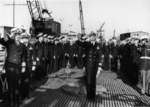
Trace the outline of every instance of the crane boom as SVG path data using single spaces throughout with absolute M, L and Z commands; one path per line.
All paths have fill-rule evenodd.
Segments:
M 100 27 L 97 32 L 103 32 L 103 28 L 105 24 L 105 23 L 104 21 Z
M 99 30 L 99 31 L 103 31 L 102 30 L 105 24 L 105 22 L 103 22 Z
M 98 35 L 101 36 L 102 36 L 104 31 L 103 28 L 105 24 L 105 22 L 103 22 L 99 29 L 97 31 Z
M 34 0 L 30 1 L 32 0 L 27 0 L 27 3 L 31 17 L 36 20 L 36 19 L 40 18 L 38 19 L 42 18 L 42 12 L 40 4 L 38 0 Z
M 81 29 L 81 34 L 84 35 L 85 33 L 84 20 L 82 7 L 82 3 L 81 0 L 79 0 L 79 7 L 80 17 Z

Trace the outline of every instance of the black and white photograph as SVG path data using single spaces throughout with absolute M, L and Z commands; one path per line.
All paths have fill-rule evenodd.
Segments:
M 0 0 L 0 107 L 150 107 L 150 0 Z

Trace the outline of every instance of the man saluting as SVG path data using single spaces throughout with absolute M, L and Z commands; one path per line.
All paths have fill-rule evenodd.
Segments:
M 21 72 L 22 65 L 23 66 L 25 66 L 25 61 L 24 63 L 26 53 L 25 55 L 24 51 L 25 45 L 24 45 L 21 43 L 20 42 L 21 37 L 20 34 L 21 34 L 23 30 L 17 28 L 13 28 L 10 35 L 3 38 L 0 38 L 0 43 L 6 47 L 7 55 L 5 63 L 5 67 L 6 73 L 8 84 L 8 89 L 9 95 L 8 93 L 9 99 L 9 103 L 10 105 L 8 106 L 13 107 L 18 107 L 19 105 L 19 90 L 20 80 L 19 75 Z M 22 69 L 22 72 L 26 71 L 24 70 L 26 69 Z

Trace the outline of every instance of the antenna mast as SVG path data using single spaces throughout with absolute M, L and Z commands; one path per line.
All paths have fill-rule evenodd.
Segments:
M 81 0 L 79 0 L 79 7 L 80 17 L 81 29 L 81 34 L 84 35 L 85 35 L 85 31 L 84 22 L 83 12 L 82 8 L 82 4 Z

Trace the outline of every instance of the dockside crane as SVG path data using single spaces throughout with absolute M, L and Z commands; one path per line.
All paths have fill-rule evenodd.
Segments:
M 39 33 L 50 34 L 50 35 L 59 36 L 61 32 L 61 24 L 58 22 L 54 21 L 52 17 L 51 16 L 51 12 L 50 14 L 48 10 L 45 5 L 45 8 L 42 8 L 42 6 L 40 2 L 38 1 L 40 0 L 26 0 L 27 2 L 28 8 L 32 19 L 32 23 L 31 26 L 30 31 L 33 35 L 34 36 Z
M 97 31 L 98 36 L 102 36 L 101 37 L 103 36 L 103 32 L 104 32 L 103 28 L 105 24 L 105 22 L 103 22 L 99 29 Z
M 115 39 L 116 37 L 116 30 L 114 29 L 113 33 L 113 37 L 111 37 Z
M 80 18 L 81 30 L 82 37 L 84 34 L 85 36 L 85 29 L 84 22 L 84 18 L 83 13 L 82 4 L 81 0 L 79 0 L 79 6 Z

